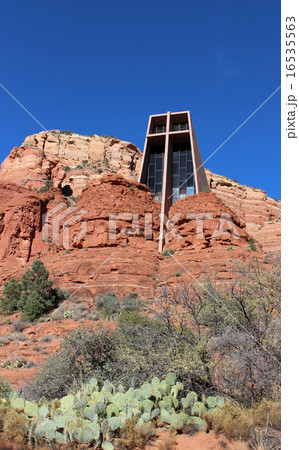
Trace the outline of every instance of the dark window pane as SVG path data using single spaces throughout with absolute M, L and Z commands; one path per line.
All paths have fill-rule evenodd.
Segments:
M 155 190 L 156 194 L 161 194 L 162 190 L 162 184 L 160 183 L 158 184 L 156 184 Z
M 149 167 L 149 176 L 154 176 L 155 172 L 155 168 L 154 164 L 150 164 Z
M 179 161 L 179 153 L 180 152 L 176 151 L 174 152 L 173 153 L 173 161 L 175 162 Z
M 149 178 L 149 185 L 150 189 L 154 189 L 155 181 L 154 177 L 150 177 L 152 178 Z
M 188 179 L 187 180 L 187 186 L 189 187 L 193 186 L 194 182 L 194 178 L 192 173 L 191 177 L 190 174 L 188 178 L 187 176 Z
M 156 183 L 162 182 L 162 170 L 157 170 L 156 173 Z
M 187 159 L 188 161 L 192 161 L 192 154 L 191 150 L 187 150 Z
M 156 161 L 156 169 L 162 169 L 162 158 L 157 158 Z
M 179 185 L 179 177 L 175 176 L 177 177 L 173 177 L 173 187 L 178 187 Z
M 192 161 L 187 161 L 187 171 L 188 173 L 192 173 L 193 171 L 193 165 Z
M 166 125 L 155 125 L 153 129 L 153 132 L 156 133 L 161 133 L 166 131 Z
M 186 160 L 186 155 L 182 154 L 180 156 L 180 166 L 186 168 L 187 161 Z
M 187 177 L 187 175 L 186 168 L 182 168 L 181 166 L 180 171 L 180 181 L 185 181 Z
M 179 170 L 179 164 L 180 163 L 177 162 L 173 163 L 173 174 L 174 176 L 178 174 Z

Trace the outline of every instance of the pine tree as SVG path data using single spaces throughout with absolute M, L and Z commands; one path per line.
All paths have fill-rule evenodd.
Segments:
M 22 320 L 34 321 L 54 308 L 58 306 L 59 302 L 63 300 L 65 297 L 62 291 L 58 288 L 52 288 L 53 282 L 48 280 L 49 274 L 43 263 L 39 260 L 35 260 L 32 265 L 31 269 L 28 269 L 22 277 L 20 284 L 16 279 L 12 279 L 8 282 L 5 285 L 3 293 L 4 295 L 1 299 L 1 308 L 3 312 L 11 314 L 17 311 L 22 311 Z
M 25 304 L 23 308 L 22 316 L 22 320 L 32 322 L 42 316 L 47 310 L 47 306 L 44 302 L 43 297 L 38 294 L 38 292 L 34 291 L 30 293 Z
M 21 284 L 14 278 L 13 278 L 4 284 L 3 297 L 1 297 L 1 310 L 6 313 L 11 314 L 12 314 L 19 310 L 18 305 L 21 295 Z

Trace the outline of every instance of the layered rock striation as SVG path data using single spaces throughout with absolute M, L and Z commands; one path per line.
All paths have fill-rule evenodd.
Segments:
M 116 139 L 97 136 L 83 136 L 54 131 L 30 135 L 20 147 L 15 147 L 2 164 L 0 175 L 0 266 L 3 274 L 1 283 L 13 276 L 19 278 L 35 259 L 41 258 L 44 262 L 56 284 L 72 293 L 80 286 L 80 292 L 86 296 L 94 296 L 103 291 L 114 289 L 124 293 L 136 290 L 142 292 L 154 290 L 158 279 L 166 279 L 176 282 L 179 273 L 189 272 L 196 277 L 216 270 L 224 277 L 230 277 L 229 261 L 280 250 L 280 203 L 268 197 L 263 190 L 241 185 L 234 181 L 206 170 L 211 192 L 194 195 L 177 201 L 170 210 L 169 217 L 177 231 L 168 233 L 165 249 L 174 251 L 173 258 L 168 258 L 158 253 L 158 237 L 160 226 L 160 203 L 153 198 L 148 188 L 136 181 L 141 164 L 142 154 L 133 144 Z M 190 218 L 190 214 L 206 214 L 203 219 Z

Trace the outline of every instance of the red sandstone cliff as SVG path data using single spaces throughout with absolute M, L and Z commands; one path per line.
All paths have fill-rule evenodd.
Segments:
M 202 193 L 180 200 L 173 205 L 169 214 L 170 219 L 177 213 L 183 214 L 176 226 L 183 239 L 174 239 L 170 233 L 165 247 L 176 250 L 175 258 L 165 259 L 157 253 L 158 241 L 160 203 L 153 199 L 147 187 L 135 181 L 140 167 L 142 153 L 134 145 L 114 138 L 90 137 L 73 134 L 69 135 L 56 131 L 28 136 L 20 147 L 15 147 L 2 164 L 0 175 L 0 264 L 3 274 L 1 283 L 12 276 L 19 277 L 35 258 L 43 259 L 56 284 L 71 291 L 96 271 L 82 290 L 87 295 L 94 295 L 99 291 L 113 288 L 127 291 L 139 286 L 141 290 L 154 288 L 156 276 L 172 278 L 176 272 L 185 272 L 179 264 L 184 264 L 192 274 L 197 276 L 215 268 L 225 276 L 229 274 L 228 263 L 232 258 L 246 257 L 251 254 L 247 238 L 252 237 L 256 242 L 257 254 L 280 250 L 280 203 L 269 198 L 264 191 L 239 184 L 223 176 L 216 175 L 207 170 L 211 193 Z M 139 214 L 139 231 L 124 233 L 123 229 L 132 227 L 132 217 L 117 222 L 116 240 L 109 239 L 109 213 L 128 213 Z M 229 232 L 215 238 L 215 231 L 223 214 L 230 216 L 239 238 Z M 213 216 L 204 220 L 202 240 L 196 237 L 196 221 L 185 218 L 187 213 L 207 212 Z M 145 214 L 153 213 L 152 240 L 144 239 Z M 57 216 L 59 239 L 53 242 L 52 220 Z M 43 219 L 48 212 L 52 213 L 46 237 L 43 233 Z M 63 232 L 68 233 L 69 247 L 62 243 Z M 68 198 L 63 196 L 66 185 L 70 190 Z

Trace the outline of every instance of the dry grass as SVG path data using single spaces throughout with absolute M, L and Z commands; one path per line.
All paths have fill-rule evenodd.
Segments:
M 264 429 L 262 438 L 265 438 L 269 427 L 279 430 L 280 428 L 280 403 L 264 400 L 260 404 L 256 405 L 249 409 L 229 403 L 227 404 L 221 409 L 206 413 L 205 417 L 208 423 L 210 429 L 214 429 L 218 433 L 223 432 L 228 439 L 239 440 L 244 441 L 259 440 L 260 428 L 263 427 Z
M 12 439 L 15 445 L 24 448 L 27 440 L 27 418 L 24 413 L 20 413 L 13 409 L 5 406 L 0 406 L 0 426 L 2 431 L 11 439 Z
M 172 450 L 176 445 L 176 441 L 174 436 L 170 434 L 162 438 L 158 441 L 156 445 L 159 450 Z
M 140 449 L 144 448 L 147 443 L 153 438 L 154 424 L 150 423 L 145 423 L 141 426 L 137 426 L 137 421 L 136 417 L 131 419 L 127 419 L 124 428 L 121 430 L 120 437 L 118 440 L 116 449 L 121 450 L 127 450 Z

